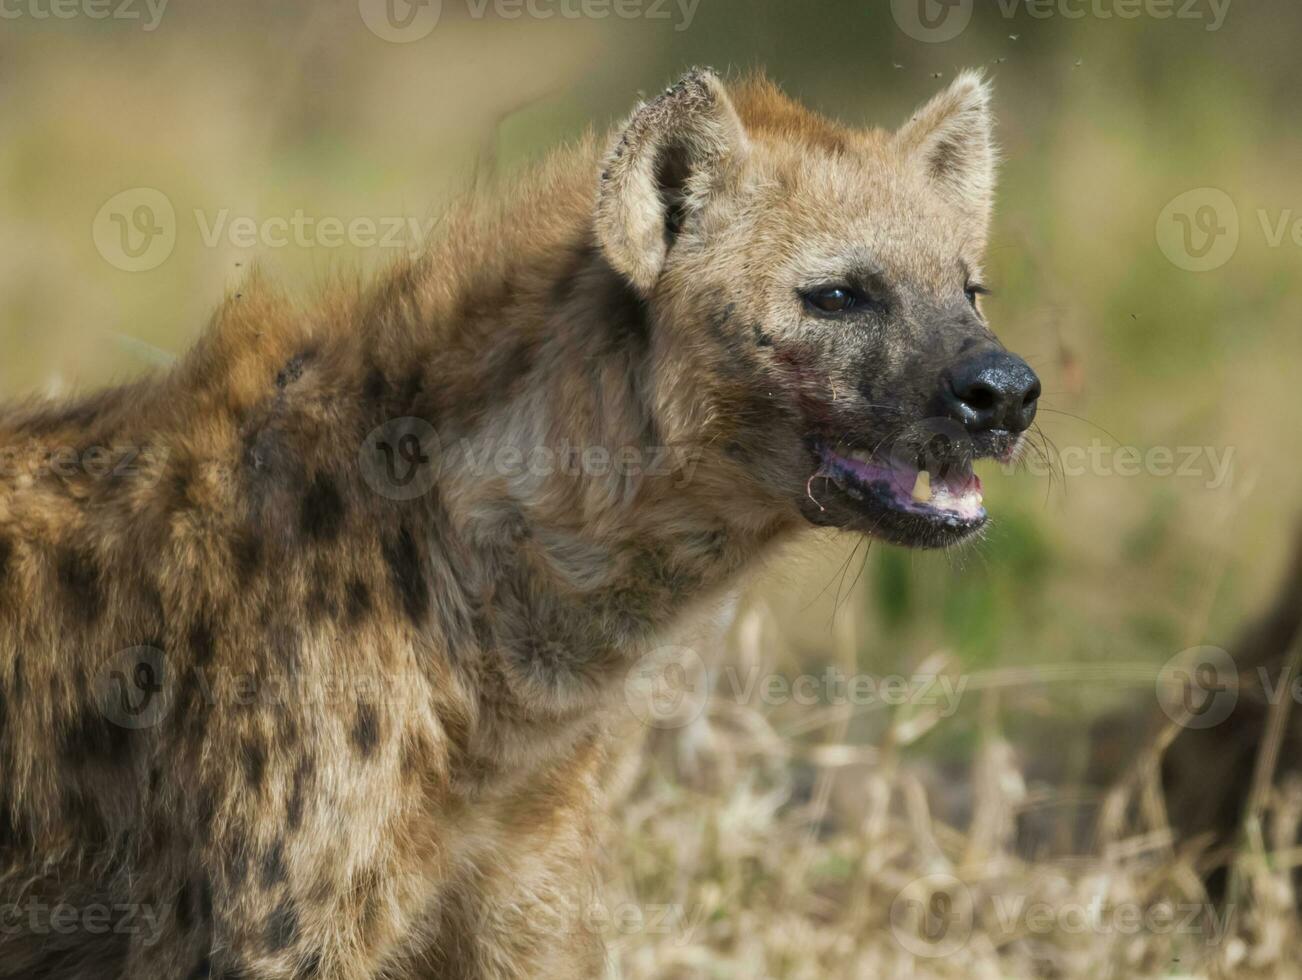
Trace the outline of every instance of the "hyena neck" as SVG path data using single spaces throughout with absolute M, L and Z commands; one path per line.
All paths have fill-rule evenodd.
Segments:
M 630 664 L 691 606 L 727 588 L 775 535 L 771 527 L 742 525 L 728 509 L 726 490 L 712 484 L 707 446 L 669 444 L 652 408 L 654 325 L 650 312 L 580 230 L 565 248 L 493 293 L 509 297 L 507 308 L 457 321 L 449 361 L 434 353 L 425 389 L 438 397 L 438 504 L 468 567 L 445 578 L 451 583 L 477 582 L 478 594 L 465 596 L 469 616 L 481 625 L 475 643 L 499 666 L 523 713 L 586 713 L 622 679 Z M 482 308 L 462 301 L 461 310 Z

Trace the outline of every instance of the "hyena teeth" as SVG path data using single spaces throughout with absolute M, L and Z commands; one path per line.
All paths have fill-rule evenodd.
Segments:
M 926 470 L 922 470 L 917 475 L 915 483 L 912 492 L 912 497 L 914 501 L 921 503 L 929 501 L 932 495 L 930 476 Z

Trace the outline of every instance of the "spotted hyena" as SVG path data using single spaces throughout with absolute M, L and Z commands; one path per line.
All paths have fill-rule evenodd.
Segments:
M 974 533 L 987 520 L 970 458 L 1010 453 L 1034 415 L 1039 383 L 1024 362 L 1003 350 L 980 313 L 981 264 L 992 200 L 994 160 L 987 83 L 966 73 L 896 132 L 852 130 L 803 109 L 762 79 L 728 85 L 698 70 L 635 111 L 619 132 L 563 151 L 507 193 L 481 195 L 450 214 L 442 240 L 362 293 L 337 293 L 302 311 L 256 280 L 226 301 L 195 348 L 170 372 L 80 400 L 10 405 L 0 418 L 0 976 L 53 978 L 576 977 L 600 974 L 604 952 L 580 909 L 590 896 L 609 747 L 628 669 L 684 613 L 728 589 L 775 544 L 812 525 L 834 526 L 912 546 L 944 546 Z

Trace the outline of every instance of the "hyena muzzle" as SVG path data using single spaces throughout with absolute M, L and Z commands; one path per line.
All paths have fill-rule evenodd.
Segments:
M 607 773 L 629 713 L 620 694 L 629 670 L 681 616 L 728 589 L 776 543 L 811 525 L 835 526 L 913 546 L 946 546 L 985 523 L 973 458 L 1012 454 L 1033 418 L 1040 386 L 1028 366 L 999 345 L 980 310 L 981 270 L 995 177 L 988 88 L 965 74 L 896 132 L 852 130 L 803 109 L 761 79 L 729 85 L 699 70 L 635 113 L 607 142 L 586 139 L 519 180 L 509 193 L 482 193 L 453 210 L 440 240 L 361 293 L 338 289 L 309 311 L 288 305 L 255 278 L 224 304 L 196 347 L 169 372 L 77 401 L 10 405 L 0 423 L 0 976 L 41 978 L 580 977 L 603 972 L 602 937 L 582 911 L 597 893 L 595 859 Z

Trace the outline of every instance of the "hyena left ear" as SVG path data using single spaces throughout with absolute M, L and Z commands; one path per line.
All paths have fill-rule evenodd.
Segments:
M 938 187 L 974 224 L 984 239 L 993 203 L 997 154 L 993 139 L 993 119 L 990 107 L 991 86 L 979 71 L 965 71 L 950 86 L 917 111 L 911 120 L 896 133 L 894 140 L 901 152 L 921 166 Z
M 605 157 L 595 217 L 595 232 L 609 260 L 644 296 L 653 289 L 684 220 L 702 207 L 724 178 L 731 164 L 746 154 L 747 141 L 744 128 L 719 78 L 709 69 L 694 69 L 659 97 L 638 107 Z

